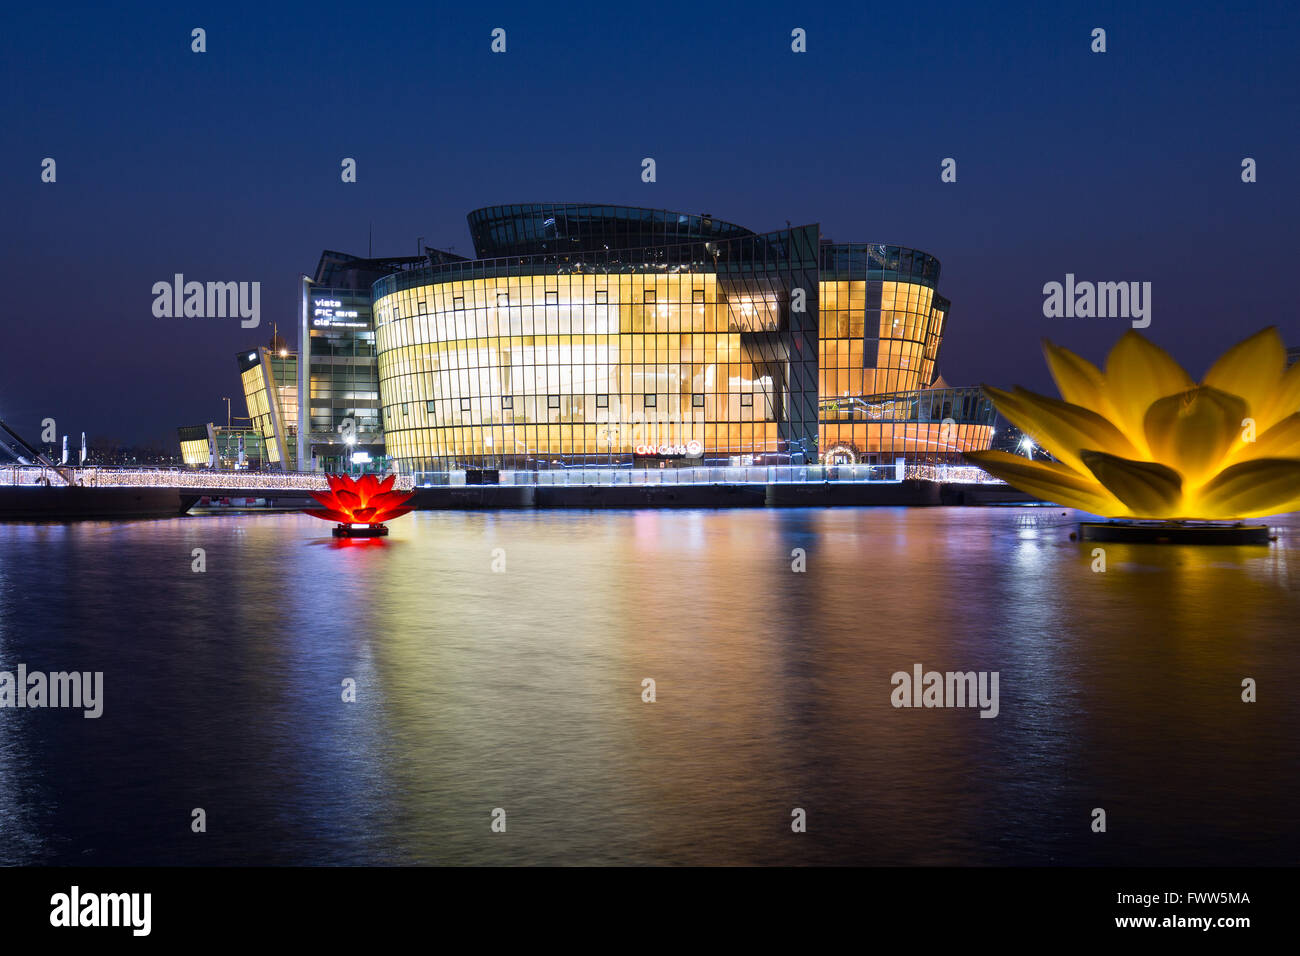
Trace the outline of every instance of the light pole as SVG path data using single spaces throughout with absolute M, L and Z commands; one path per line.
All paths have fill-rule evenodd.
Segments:
M 229 431 L 231 427 L 231 400 L 228 396 L 221 399 L 227 403 L 227 430 Z
M 305 274 L 300 274 L 299 295 L 299 327 L 297 403 L 298 407 L 297 458 L 299 470 L 305 470 L 311 449 L 310 388 L 310 369 L 312 352 L 311 331 L 309 323 L 309 289 L 316 283 Z

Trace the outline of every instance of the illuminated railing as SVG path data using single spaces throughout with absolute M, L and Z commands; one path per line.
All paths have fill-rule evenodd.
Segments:
M 937 464 L 909 464 L 906 468 L 906 478 L 914 480 L 961 483 L 973 483 L 1002 485 L 1006 483 L 978 467 L 969 465 Z
M 645 468 L 574 468 L 539 470 L 502 470 L 497 473 L 499 484 L 513 486 L 627 486 L 720 484 L 831 483 L 896 483 L 905 479 L 939 482 L 1003 484 L 982 470 L 965 464 L 886 464 Z M 328 484 L 323 474 L 283 473 L 239 473 L 167 469 L 90 467 L 69 469 L 78 485 L 86 487 L 144 487 L 265 492 L 327 490 Z M 64 480 L 53 470 L 37 466 L 0 466 L 0 486 L 64 486 Z M 469 478 L 465 470 L 445 472 L 425 472 L 397 477 L 394 487 L 405 491 L 421 485 L 467 485 Z
M 977 467 L 962 465 L 874 464 L 838 465 L 641 468 L 572 468 L 541 470 L 500 470 L 496 476 L 501 486 L 655 486 L 662 485 L 824 483 L 898 483 L 905 479 L 944 482 L 1004 484 Z M 454 486 L 476 484 L 465 471 L 417 473 L 414 477 L 415 485 Z
M 329 486 L 323 474 L 261 472 L 241 473 L 194 470 L 135 468 L 82 467 L 63 469 L 73 474 L 73 483 L 85 487 L 156 487 L 260 491 L 299 491 L 326 490 Z M 0 486 L 62 486 L 67 483 L 56 471 L 39 466 L 0 466 Z M 394 487 L 408 491 L 414 484 L 411 476 L 398 476 Z

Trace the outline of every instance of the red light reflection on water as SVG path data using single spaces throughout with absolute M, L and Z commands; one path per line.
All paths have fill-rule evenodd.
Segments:
M 361 538 L 352 538 L 341 537 L 330 539 L 332 549 L 349 549 L 353 550 L 370 549 L 383 549 L 387 544 L 387 540 L 383 537 Z

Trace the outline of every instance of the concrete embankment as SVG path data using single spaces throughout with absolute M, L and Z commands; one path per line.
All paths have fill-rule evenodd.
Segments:
M 47 521 L 176 516 L 182 512 L 181 495 L 177 489 L 139 487 L 0 486 L 0 520 L 26 520 Z
M 572 509 L 704 508 L 818 507 L 837 506 L 915 506 L 966 505 L 1031 502 L 1035 499 L 1004 486 L 906 481 L 899 483 L 806 483 L 612 486 L 437 486 L 416 488 L 412 504 L 421 510 Z
M 1030 502 L 1034 499 L 1006 486 L 908 481 L 897 483 L 777 483 L 584 486 L 459 485 L 415 488 L 412 504 L 419 510 L 722 508 L 969 505 Z M 184 513 L 205 493 L 219 496 L 220 490 L 129 487 L 0 487 L 0 520 L 63 520 L 168 516 Z M 300 493 L 268 489 L 244 491 L 248 497 L 265 497 L 280 510 L 314 506 L 314 502 Z

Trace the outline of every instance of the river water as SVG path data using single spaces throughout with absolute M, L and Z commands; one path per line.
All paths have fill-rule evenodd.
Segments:
M 1300 516 L 1273 519 L 1280 540 L 1265 548 L 1106 545 L 1106 571 L 1094 571 L 1093 547 L 1068 540 L 1078 514 L 1050 508 L 800 509 L 796 510 L 418 513 L 397 520 L 383 542 L 336 543 L 326 523 L 298 514 L 198 517 L 156 521 L 0 525 L 0 670 L 103 672 L 102 717 L 87 720 L 78 709 L 0 708 L 0 862 L 66 864 L 593 864 L 1295 864 L 1298 855 L 1300 618 Z M 998 672 L 998 716 L 981 719 L 979 708 L 894 708 L 892 674 L 922 670 Z M 1242 702 L 1243 679 L 1257 681 L 1257 702 Z M 1106 811 L 1106 832 L 1093 832 L 1095 808 Z

